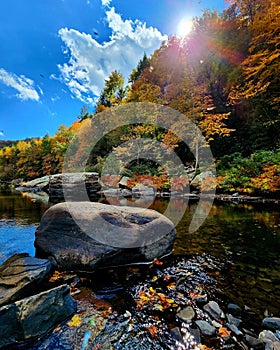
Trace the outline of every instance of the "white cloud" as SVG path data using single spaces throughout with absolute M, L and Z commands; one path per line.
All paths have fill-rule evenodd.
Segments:
M 143 56 L 144 52 L 148 55 L 154 52 L 167 37 L 161 33 L 156 28 L 150 27 L 138 20 L 134 21 L 130 20 L 123 20 L 121 16 L 115 12 L 113 7 L 106 12 L 108 25 L 112 32 L 111 36 L 108 41 L 101 44 L 96 41 L 91 35 L 74 29 L 63 28 L 59 30 L 59 34 L 67 49 L 70 58 L 68 62 L 58 66 L 61 73 L 60 79 L 67 85 L 75 98 L 87 103 L 93 103 L 104 86 L 104 81 L 114 70 L 118 70 L 127 78 L 132 70 Z
M 29 100 L 27 99 L 38 101 L 40 100 L 40 97 L 37 91 L 34 86 L 34 81 L 22 75 L 19 76 L 13 73 L 8 72 L 2 68 L 0 68 L 0 79 L 5 85 L 13 88 L 19 92 L 19 93 L 15 95 L 20 99 L 23 100 Z M 43 94 L 43 91 L 39 88 L 38 88 L 40 93 Z
M 109 6 L 109 5 L 111 2 L 111 0 L 101 0 L 103 6 Z

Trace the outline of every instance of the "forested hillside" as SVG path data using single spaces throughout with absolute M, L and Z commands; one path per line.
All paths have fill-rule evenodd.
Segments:
M 229 192 L 238 191 L 245 193 L 279 194 L 280 151 L 279 136 L 280 119 L 279 114 L 280 98 L 279 93 L 280 59 L 280 0 L 231 0 L 228 8 L 221 15 L 215 12 L 205 11 L 201 17 L 195 19 L 193 31 L 186 38 L 171 37 L 149 57 L 145 55 L 130 75 L 127 87 L 122 72 L 114 71 L 106 81 L 96 106 L 97 113 L 122 104 L 147 101 L 168 106 L 183 113 L 198 126 L 209 143 L 217 162 L 219 187 L 221 191 Z M 70 141 L 80 127 L 94 116 L 85 111 L 70 127 L 60 126 L 54 136 L 17 142 L 0 150 L 0 175 L 2 180 L 21 178 L 25 180 L 59 172 L 62 168 L 64 154 Z M 165 131 L 143 125 L 128 128 L 126 137 L 152 137 L 174 148 L 184 163 L 189 165 L 193 160 L 186 147 L 175 135 Z M 121 134 L 108 135 L 105 142 L 101 142 L 92 155 L 88 166 L 89 170 L 99 170 L 102 165 L 103 157 L 115 147 L 122 138 Z M 153 165 L 143 164 L 141 169 L 133 167 L 133 172 L 154 174 Z

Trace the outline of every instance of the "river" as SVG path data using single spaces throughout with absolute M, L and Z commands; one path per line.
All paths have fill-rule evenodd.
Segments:
M 174 247 L 174 254 L 187 256 L 207 254 L 216 258 L 218 263 L 216 275 L 219 285 L 219 292 L 240 306 L 248 306 L 261 317 L 268 315 L 279 315 L 280 295 L 280 212 L 276 206 L 252 205 L 225 203 L 214 203 L 209 215 L 201 227 L 193 234 L 188 233 L 188 227 L 197 205 L 196 201 L 190 202 L 181 221 L 177 226 L 177 235 Z M 0 197 L 0 240 L 1 244 L 0 257 L 0 263 L 15 253 L 28 252 L 32 257 L 35 253 L 33 244 L 35 231 L 45 210 L 49 207 L 49 204 L 15 193 L 1 192 Z M 156 200 L 153 206 L 156 210 L 163 212 L 168 200 Z M 183 199 L 178 199 L 177 204 L 179 209 L 183 204 Z

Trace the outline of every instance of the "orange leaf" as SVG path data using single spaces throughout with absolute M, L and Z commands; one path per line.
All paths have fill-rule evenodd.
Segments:
M 150 332 L 152 338 L 156 338 L 157 336 L 157 330 L 158 330 L 156 326 L 149 326 L 151 327 L 146 327 L 147 331 L 149 331 L 149 334 Z
M 153 262 L 154 265 L 163 265 L 163 262 L 160 262 L 156 257 Z
M 222 327 L 220 327 L 218 331 L 220 336 L 223 337 L 229 337 L 231 333 L 232 332 L 227 329 L 228 328 Z
M 174 282 L 170 283 L 167 287 L 169 289 L 175 289 L 175 287 L 176 287 Z

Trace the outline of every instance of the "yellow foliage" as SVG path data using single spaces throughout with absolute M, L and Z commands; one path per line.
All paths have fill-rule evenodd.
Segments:
M 72 321 L 70 321 L 67 323 L 69 327 L 79 327 L 81 324 L 82 320 L 78 315 L 74 315 L 71 320 Z

